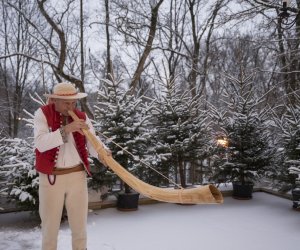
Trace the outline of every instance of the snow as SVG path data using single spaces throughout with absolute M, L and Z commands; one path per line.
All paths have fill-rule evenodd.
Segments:
M 292 201 L 262 192 L 254 192 L 252 200 L 236 200 L 230 197 L 226 197 L 223 205 L 182 205 L 163 203 L 139 206 L 138 211 L 122 212 L 114 208 L 91 211 L 88 218 L 88 250 L 180 250 L 184 249 L 191 250 L 207 249 L 212 250 L 226 249 L 235 250 L 269 250 L 296 249 L 300 244 L 300 213 L 292 209 Z M 27 213 L 20 213 L 0 214 L 0 228 L 1 250 L 20 250 L 26 249 L 35 250 L 40 249 L 40 229 Z M 58 250 L 71 250 L 71 238 L 68 223 L 64 222 L 59 233 Z

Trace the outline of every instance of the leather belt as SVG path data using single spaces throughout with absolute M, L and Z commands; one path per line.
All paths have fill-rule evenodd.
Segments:
M 84 171 L 85 169 L 84 165 L 82 163 L 74 167 L 68 168 L 54 168 L 52 174 L 55 175 L 62 175 L 71 173 L 75 172 Z

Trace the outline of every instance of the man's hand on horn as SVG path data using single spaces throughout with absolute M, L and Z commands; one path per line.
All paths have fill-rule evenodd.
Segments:
M 88 126 L 83 119 L 81 119 L 77 121 L 74 121 L 64 126 L 64 129 L 66 133 L 78 132 L 83 135 L 84 135 L 82 131 L 82 129 L 86 129 L 86 130 L 90 128 Z

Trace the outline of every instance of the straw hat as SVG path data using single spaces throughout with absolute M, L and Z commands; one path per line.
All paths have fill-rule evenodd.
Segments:
M 44 94 L 44 96 L 49 98 L 64 99 L 80 99 L 85 97 L 88 95 L 85 93 L 77 92 L 77 91 L 73 84 L 65 82 L 61 82 L 63 83 L 58 83 L 53 89 L 53 93 L 51 94 Z

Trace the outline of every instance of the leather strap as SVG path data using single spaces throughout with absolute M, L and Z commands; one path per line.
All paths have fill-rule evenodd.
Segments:
M 71 173 L 75 172 L 84 171 L 85 169 L 83 164 L 82 163 L 74 167 L 70 168 L 54 168 L 54 169 L 52 174 L 55 175 L 62 175 Z

